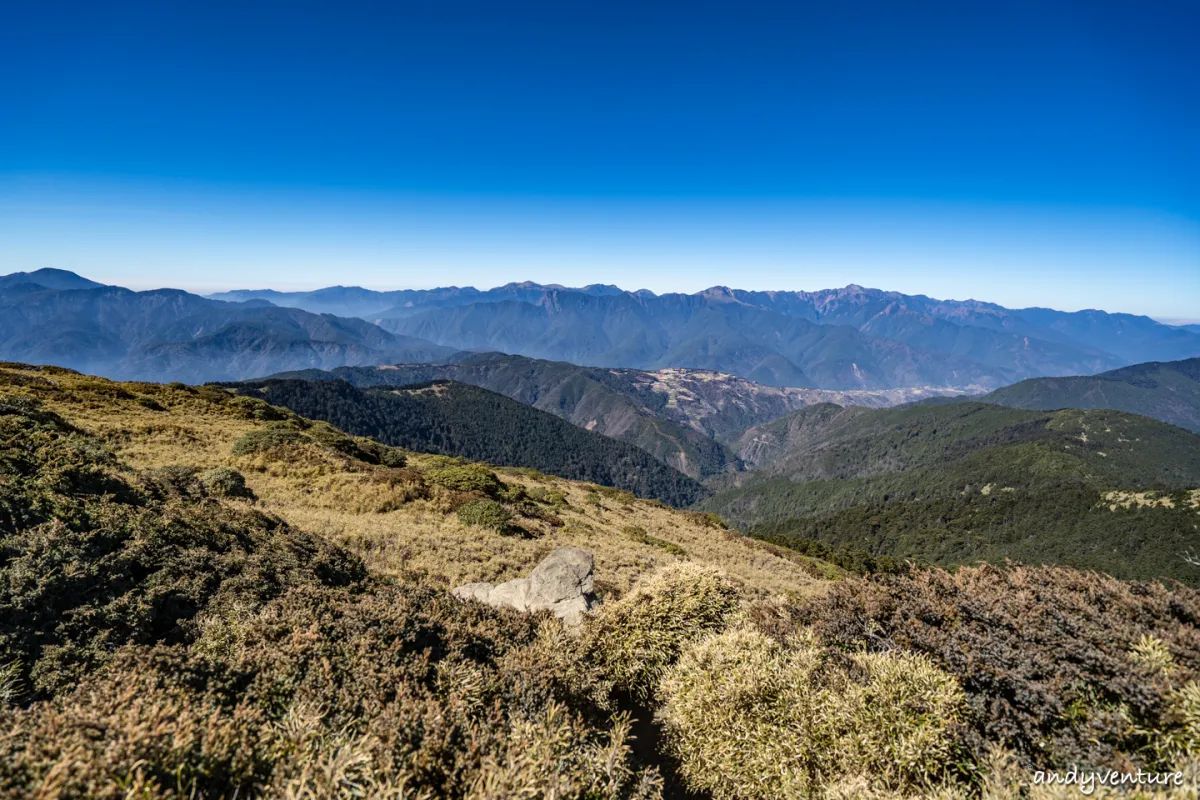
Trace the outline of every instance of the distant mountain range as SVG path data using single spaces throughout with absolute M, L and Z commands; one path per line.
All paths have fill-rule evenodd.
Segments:
M 984 395 L 983 401 L 1017 408 L 1049 410 L 1063 408 L 1097 409 L 1108 408 L 1143 415 L 1200 433 L 1200 358 L 1170 362 L 1153 362 L 1129 366 L 1088 377 L 1065 377 L 1029 379 Z
M 226 303 L 171 289 L 137 292 L 114 286 L 106 286 L 53 269 L 0 277 L 0 359 L 52 364 L 122 379 L 199 382 L 257 377 L 284 369 L 443 360 L 455 350 L 411 337 L 390 333 L 361 319 L 318 314 L 261 303 Z
M 1060 563 L 1132 578 L 1174 577 L 1196 584 L 1196 571 L 1179 556 L 1195 544 L 1200 508 L 1200 436 L 1145 417 L 1108 410 L 1027 411 L 974 401 L 879 410 L 816 404 L 748 430 L 733 447 L 755 470 L 709 480 L 717 494 L 702 504 L 756 535 L 798 549 L 848 548 L 945 565 L 1012 559 L 1026 563 Z
M 403 386 L 435 380 L 451 380 L 483 387 L 555 415 L 582 427 L 635 445 L 692 477 L 703 477 L 737 468 L 739 463 L 726 446 L 744 429 L 813 403 L 830 402 L 871 406 L 888 406 L 937 393 L 929 388 L 843 391 L 770 387 L 724 373 L 674 368 L 652 372 L 627 369 L 596 368 L 497 353 L 461 354 L 448 364 L 342 367 L 329 371 L 309 370 L 281 373 L 271 378 L 344 380 L 358 387 Z
M 545 473 L 612 486 L 678 506 L 694 503 L 707 493 L 698 482 L 661 463 L 637 447 L 573 425 L 557 417 L 482 388 L 449 381 L 431 381 L 413 386 L 361 389 L 340 380 L 269 380 L 225 385 L 239 393 L 257 397 L 311 419 L 324 420 L 348 432 L 407 449 L 471 459 L 499 465 L 531 467 Z
M 596 285 L 575 289 L 529 283 L 515 283 L 485 291 L 453 287 L 423 291 L 375 292 L 355 287 L 337 287 L 304 293 L 241 291 L 214 296 L 221 299 L 260 300 L 317 311 L 335 310 L 364 317 L 390 330 L 463 350 L 491 350 L 587 365 L 656 370 L 669 367 L 712 369 L 771 385 L 837 389 L 882 388 L 923 385 L 994 388 L 1028 377 L 1093 373 L 1141 361 L 1182 359 L 1200 355 L 1200 334 L 1187 328 L 1166 326 L 1146 317 L 1097 311 L 1063 312 L 1043 308 L 1011 309 L 980 301 L 948 301 L 854 286 L 815 292 L 754 292 L 717 287 L 692 295 L 625 292 L 614 286 Z
M 1200 333 L 1135 316 L 1094 311 L 1068 313 L 1039 308 L 1014 310 L 975 301 L 944 301 L 853 286 L 817 292 L 753 292 L 717 287 L 691 295 L 623 291 L 616 286 L 594 285 L 577 289 L 521 282 L 481 292 L 470 287 L 379 292 L 353 287 L 336 287 L 308 293 L 236 292 L 207 298 L 171 289 L 140 292 L 100 284 L 57 269 L 0 277 L 0 358 L 58 364 L 118 378 L 196 381 L 244 379 L 287 370 L 355 365 L 448 362 L 460 351 L 495 351 L 587 366 L 655 371 L 674 368 L 718 371 L 770 386 L 847 390 L 942 386 L 983 392 L 1034 376 L 1091 374 L 1139 362 L 1200 357 Z

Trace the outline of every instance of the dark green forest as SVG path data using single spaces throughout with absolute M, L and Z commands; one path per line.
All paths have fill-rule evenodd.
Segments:
M 1026 563 L 1066 564 L 1129 578 L 1169 578 L 1200 584 L 1200 571 L 1180 556 L 1200 540 L 1200 496 L 1191 490 L 1200 485 L 1200 436 L 1145 418 L 1108 410 L 1035 412 L 967 402 L 883 410 L 813 407 L 761 427 L 774 435 L 778 452 L 758 473 L 702 503 L 760 538 L 812 554 L 863 552 L 876 558 L 891 557 L 944 566 L 1009 559 Z
M 393 446 L 501 465 L 531 467 L 547 474 L 614 487 L 683 507 L 704 498 L 706 491 L 699 483 L 636 447 L 575 426 L 552 415 L 478 387 L 447 381 L 437 381 L 400 388 L 359 389 L 343 381 L 272 380 L 232 384 L 226 386 L 290 409 L 303 416 L 329 422 L 340 429 Z

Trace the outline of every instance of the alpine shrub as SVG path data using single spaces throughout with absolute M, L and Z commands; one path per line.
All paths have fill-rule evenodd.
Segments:
M 857 653 L 845 660 L 824 648 L 809 634 L 783 644 L 754 629 L 737 628 L 709 637 L 687 649 L 662 679 L 662 715 L 669 743 L 679 759 L 681 771 L 690 788 L 710 792 L 714 798 L 770 798 L 810 796 L 831 782 L 861 775 L 883 789 L 915 789 L 931 781 L 949 759 L 955 744 L 955 727 L 965 703 L 956 681 L 920 655 Z
M 505 486 L 494 472 L 479 464 L 470 464 L 450 467 L 429 471 L 425 477 L 428 482 L 456 492 L 479 492 L 493 498 L 499 497 Z
M 244 476 L 237 470 L 226 467 L 220 467 L 200 473 L 199 480 L 206 492 L 213 497 L 255 499 L 254 493 L 247 486 Z
M 507 530 L 512 520 L 512 514 L 501 504 L 496 501 L 485 499 L 467 501 L 455 511 L 462 524 L 484 527 L 500 532 Z

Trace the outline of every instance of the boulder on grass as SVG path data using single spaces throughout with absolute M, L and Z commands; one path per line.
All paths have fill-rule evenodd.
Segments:
M 470 583 L 455 588 L 452 593 L 463 600 L 473 599 L 498 608 L 511 608 L 525 612 L 548 610 L 570 627 L 579 626 L 586 611 L 594 605 L 593 582 L 594 559 L 591 553 L 576 547 L 560 547 L 540 562 L 527 578 L 516 579 L 494 586 L 488 583 Z

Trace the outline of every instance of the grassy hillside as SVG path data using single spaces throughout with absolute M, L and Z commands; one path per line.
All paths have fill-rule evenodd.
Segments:
M 1029 379 L 995 391 L 982 398 L 987 402 L 1018 408 L 1035 409 L 1081 408 L 1086 409 L 1107 408 L 1142 415 L 1200 433 L 1200 357 L 1179 361 L 1138 364 L 1091 376 Z
M 546 492 L 561 508 L 547 519 L 518 516 L 514 523 L 527 533 L 515 535 L 460 524 L 452 509 L 460 494 L 427 479 L 430 472 L 463 464 L 465 460 L 404 451 L 405 466 L 397 469 L 360 460 L 347 437 L 329 425 L 309 422 L 289 411 L 221 388 L 115 382 L 60 370 L 4 365 L 0 367 L 0 396 L 30 396 L 76 425 L 95 433 L 122 461 L 142 470 L 182 464 L 204 470 L 226 467 L 241 471 L 260 508 L 340 542 L 353 544 L 372 567 L 394 575 L 408 569 L 423 571 L 446 586 L 472 581 L 497 582 L 524 575 L 552 548 L 571 543 L 595 551 L 598 572 L 623 592 L 650 567 L 688 558 L 721 565 L 763 592 L 803 592 L 820 584 L 811 575 L 821 573 L 825 565 L 754 544 L 745 538 L 715 531 L 708 521 L 616 489 L 566 480 L 527 469 L 495 469 L 504 482 Z M 264 451 L 243 440 L 249 433 L 274 431 L 296 427 L 305 438 L 270 443 Z M 686 556 L 675 555 L 622 529 L 636 525 L 656 539 L 677 545 Z
M 1194 798 L 1196 773 L 1188 756 L 1200 747 L 1200 592 L 1066 571 L 986 569 L 863 580 L 843 576 L 834 567 L 724 530 L 709 517 L 676 511 L 616 490 L 391 448 L 217 387 L 116 383 L 55 369 L 0 365 L 0 796 L 46 798 L 533 798 L 896 798 L 1053 797 L 1030 782 L 1029 769 L 1081 764 L 1127 769 L 1186 769 L 1191 786 L 1170 796 Z M 601 605 L 571 634 L 555 620 L 459 601 L 445 590 L 461 582 L 522 577 L 550 550 L 565 543 L 593 551 Z M 505 512 L 502 524 L 484 524 L 460 511 L 485 503 Z
M 1200 436 L 1145 418 L 1112 411 L 1025 411 L 971 402 L 883 410 L 845 409 L 830 405 L 811 407 L 748 432 L 744 440 L 755 447 L 756 471 L 727 481 L 705 505 L 768 540 L 820 553 L 814 543 L 947 565 L 1010 559 L 1026 562 L 1067 564 L 1129 577 L 1171 577 L 1197 583 L 1200 573 L 1179 555 L 1195 544 L 1200 520 Z
M 478 387 L 446 381 L 396 388 L 358 389 L 343 381 L 271 381 L 229 385 L 234 391 L 263 398 L 273 404 L 286 407 L 310 418 L 323 420 L 357 435 L 368 436 L 384 443 L 424 452 L 463 457 L 499 465 L 530 467 L 562 477 L 599 483 L 679 506 L 692 504 L 705 494 L 702 486 L 687 476 L 660 463 L 636 447 L 572 425 L 556 417 Z

